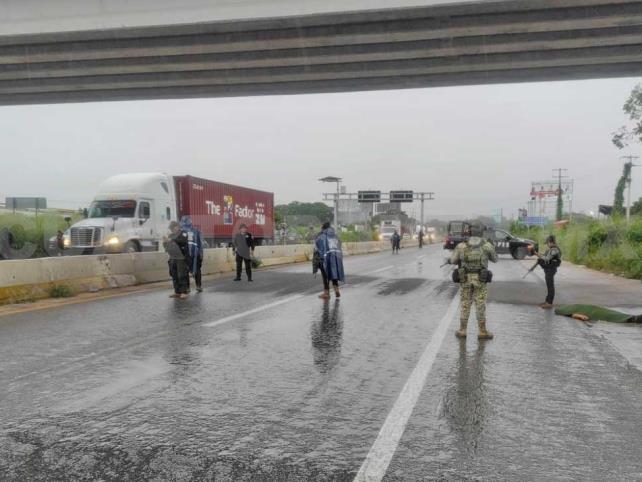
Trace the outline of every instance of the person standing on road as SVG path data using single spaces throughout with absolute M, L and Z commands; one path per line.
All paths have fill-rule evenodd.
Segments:
M 322 227 L 322 231 L 316 236 L 313 260 L 313 274 L 320 270 L 323 279 L 324 291 L 319 297 L 326 300 L 330 299 L 330 282 L 332 282 L 336 298 L 341 296 L 339 288 L 339 282 L 345 282 L 345 277 L 342 256 L 341 242 L 329 222 L 325 222 Z
M 391 237 L 392 250 L 393 254 L 398 253 L 400 248 L 401 237 L 397 231 L 396 229 Z
M 497 255 L 493 244 L 481 238 L 484 230 L 480 224 L 475 223 L 470 226 L 470 237 L 465 241 L 457 245 L 453 254 L 447 262 L 458 265 L 458 271 L 460 287 L 460 328 L 456 332 L 457 338 L 465 338 L 467 334 L 467 326 L 473 302 L 476 308 L 476 313 L 479 329 L 478 340 L 493 339 L 493 334 L 486 330 L 486 306 L 488 291 L 487 285 L 492 279 L 492 274 L 488 269 L 488 262 L 497 262 Z
M 421 229 L 418 234 L 418 236 L 419 248 L 421 249 L 423 248 L 423 244 L 424 234 L 423 229 Z
M 202 269 L 204 250 L 202 235 L 200 230 L 193 226 L 192 222 L 189 216 L 183 216 L 181 220 L 181 229 L 188 235 L 188 248 L 190 260 L 189 270 L 194 278 L 197 292 L 202 292 Z
M 560 249 L 556 243 L 556 239 L 554 235 L 549 235 L 546 241 L 547 248 L 546 252 L 542 255 L 536 252 L 535 253 L 538 258 L 538 264 L 544 270 L 547 289 L 547 294 L 545 302 L 540 305 L 541 308 L 546 309 L 552 309 L 555 296 L 555 285 L 554 278 L 561 263 L 562 254 Z
M 255 247 L 253 237 L 248 231 L 246 224 L 241 224 L 234 238 L 233 243 L 236 255 L 236 277 L 233 281 L 241 281 L 242 265 L 245 263 L 246 274 L 249 282 L 253 282 L 252 275 L 252 271 L 251 262 Z
M 164 239 L 164 247 L 169 256 L 169 272 L 173 282 L 174 292 L 175 293 L 169 297 L 173 298 L 186 299 L 189 288 L 189 260 L 188 237 L 186 233 L 181 229 L 178 222 L 172 221 L 169 226 L 170 235 Z

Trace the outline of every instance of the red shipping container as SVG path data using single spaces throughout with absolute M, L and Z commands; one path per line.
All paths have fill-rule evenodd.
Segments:
M 229 243 L 242 224 L 246 224 L 250 233 L 254 236 L 258 244 L 274 239 L 274 194 L 267 192 L 246 188 L 190 176 L 175 176 L 174 179 L 179 219 L 185 215 L 190 216 L 195 227 L 201 230 L 205 239 L 211 243 Z

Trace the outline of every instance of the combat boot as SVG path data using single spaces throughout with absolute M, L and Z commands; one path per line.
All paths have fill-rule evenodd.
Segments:
M 340 298 L 341 296 L 341 294 L 338 286 L 334 286 L 334 291 L 336 298 Z
M 466 338 L 467 334 L 467 321 L 461 320 L 460 323 L 460 328 L 455 333 L 456 337 L 461 339 Z
M 322 294 L 319 295 L 319 298 L 322 299 L 326 300 L 330 299 L 330 295 L 329 290 L 324 290 Z
M 484 321 L 479 321 L 479 330 L 478 339 L 481 340 L 489 340 L 494 338 L 494 335 L 486 329 L 486 322 Z

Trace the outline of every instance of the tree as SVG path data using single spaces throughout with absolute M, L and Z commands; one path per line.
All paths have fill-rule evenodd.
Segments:
M 637 201 L 632 204 L 631 209 L 631 215 L 633 216 L 638 215 L 642 215 L 642 198 L 639 198 Z
M 617 132 L 613 133 L 612 142 L 619 149 L 629 146 L 629 142 L 633 141 L 642 143 L 642 84 L 638 84 L 633 90 L 623 106 L 624 111 L 632 122 L 632 126 L 623 126 Z M 623 173 L 619 180 L 615 190 L 613 209 L 614 214 L 623 215 L 625 211 L 624 206 L 624 191 L 631 175 L 631 171 L 633 166 L 632 161 L 624 164 Z
M 633 90 L 622 108 L 632 122 L 632 126 L 622 126 L 617 132 L 613 133 L 612 142 L 619 150 L 628 146 L 630 141 L 642 142 L 642 84 L 638 84 Z
M 275 219 L 277 224 L 285 222 L 291 226 L 308 226 L 312 224 L 316 225 L 333 219 L 333 209 L 324 203 L 320 202 L 312 203 L 294 201 L 286 205 L 279 205 L 275 206 Z
M 615 190 L 615 194 L 613 208 L 613 214 L 618 215 L 622 215 L 625 213 L 624 202 L 624 191 L 626 187 L 627 181 L 631 174 L 632 164 L 633 163 L 629 162 L 624 164 L 623 173 L 619 180 Z
M 563 218 L 563 201 L 561 185 L 558 188 L 557 202 L 556 211 L 556 220 L 560 222 Z

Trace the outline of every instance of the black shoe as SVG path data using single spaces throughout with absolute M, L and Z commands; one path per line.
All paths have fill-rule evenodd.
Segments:
M 241 278 L 236 278 L 232 281 L 241 281 Z
M 249 278 L 251 279 L 248 279 L 248 282 L 253 282 L 253 279 Z
M 202 287 L 198 287 L 197 286 L 196 291 L 200 293 L 203 292 L 203 288 Z

